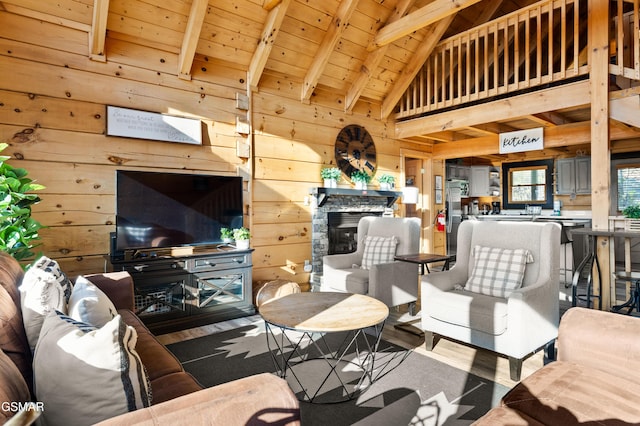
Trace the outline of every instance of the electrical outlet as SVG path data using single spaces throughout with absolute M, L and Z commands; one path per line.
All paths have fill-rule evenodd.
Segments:
M 304 268 L 303 268 L 305 272 L 312 272 L 313 268 L 313 266 L 311 265 L 309 260 L 305 260 L 304 263 Z

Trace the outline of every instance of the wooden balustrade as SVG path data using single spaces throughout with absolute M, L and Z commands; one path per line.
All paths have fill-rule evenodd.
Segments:
M 640 32 L 638 15 L 639 4 L 639 0 L 617 0 L 611 14 L 614 26 L 613 32 L 614 37 L 610 45 L 611 63 L 609 67 L 609 72 L 614 75 L 617 75 L 636 80 L 640 80 Z
M 440 42 L 398 103 L 396 118 L 401 119 L 534 88 L 553 85 L 588 74 L 588 0 L 545 0 Z M 638 0 L 618 0 L 612 6 L 610 31 L 612 35 L 610 73 L 640 80 L 640 32 L 638 26 Z

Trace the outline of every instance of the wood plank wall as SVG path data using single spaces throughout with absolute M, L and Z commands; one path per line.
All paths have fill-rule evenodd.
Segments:
M 10 162 L 29 171 L 31 177 L 47 187 L 40 194 L 43 201 L 34 208 L 34 217 L 48 227 L 42 231 L 42 252 L 58 261 L 70 276 L 108 270 L 109 234 L 115 230 L 115 170 L 125 169 L 241 175 L 246 177 L 246 219 L 251 228 L 254 253 L 254 281 L 281 278 L 305 283 L 310 274 L 303 272 L 304 259 L 311 259 L 311 225 L 309 188 L 320 184 L 320 168 L 334 164 L 333 143 L 340 128 L 353 123 L 365 126 L 376 142 L 379 173 L 388 172 L 400 177 L 399 151 L 402 146 L 418 150 L 426 148 L 400 142 L 389 138 L 393 128 L 373 117 L 380 117 L 379 108 L 364 104 L 357 106 L 352 114 L 345 114 L 341 99 L 329 93 L 316 92 L 309 105 L 300 102 L 301 85 L 267 74 L 250 100 L 254 133 L 252 158 L 247 160 L 237 156 L 236 145 L 243 137 L 236 132 L 236 118 L 246 114 L 236 109 L 236 94 L 246 94 L 246 74 L 243 70 L 224 66 L 216 59 L 196 57 L 191 82 L 175 76 L 178 53 L 144 47 L 125 40 L 107 39 L 107 63 L 95 62 L 87 58 L 88 40 L 86 32 L 15 15 L 0 11 L 0 122 L 0 140 L 11 144 L 5 154 L 15 157 Z M 105 136 L 107 105 L 196 117 L 204 122 L 204 144 L 200 146 Z M 164 72 L 149 71 L 159 65 Z
M 57 260 L 70 276 L 102 271 L 110 267 L 104 256 L 109 253 L 109 233 L 115 230 L 115 170 L 122 169 L 186 172 L 233 175 L 239 174 L 249 165 L 236 155 L 236 93 L 244 91 L 245 73 L 239 70 L 216 67 L 215 62 L 194 67 L 193 81 L 180 80 L 175 74 L 177 53 L 142 47 L 125 41 L 108 39 L 107 63 L 88 60 L 88 38 L 86 32 L 0 12 L 0 131 L 0 140 L 11 144 L 3 154 L 13 155 L 12 165 L 28 169 L 31 177 L 47 187 L 40 194 L 43 201 L 34 208 L 34 217 L 48 227 L 41 232 L 43 253 Z M 107 104 L 142 110 L 195 117 L 203 121 L 204 144 L 200 146 L 105 136 Z M 157 64 L 166 65 L 166 73 L 149 71 Z M 245 195 L 248 214 L 251 198 L 248 191 Z
M 254 111 L 252 119 L 254 130 L 254 159 L 255 163 L 254 180 L 252 226 L 261 236 L 254 241 L 254 280 L 288 279 L 301 283 L 307 283 L 310 275 L 302 270 L 305 260 L 311 260 L 311 211 L 309 189 L 321 185 L 320 170 L 324 167 L 335 166 L 334 143 L 339 130 L 350 124 L 362 125 L 368 130 L 375 142 L 378 166 L 376 174 L 389 173 L 396 176 L 396 182 L 401 180 L 400 148 L 424 149 L 428 147 L 396 141 L 388 136 L 394 131 L 392 125 L 372 118 L 380 116 L 379 105 L 358 104 L 352 114 L 344 114 L 342 100 L 334 94 L 317 90 L 310 105 L 300 104 L 301 86 L 279 76 L 265 75 L 261 81 L 260 91 L 252 96 Z M 349 185 L 348 178 L 343 175 L 341 185 Z M 396 215 L 402 216 L 402 210 L 399 205 Z

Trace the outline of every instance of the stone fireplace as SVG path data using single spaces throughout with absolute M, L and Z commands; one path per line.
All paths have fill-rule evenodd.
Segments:
M 393 205 L 401 193 L 392 191 L 361 190 L 338 188 L 333 189 L 325 188 L 313 188 L 312 207 L 312 266 L 311 281 L 312 291 L 318 290 L 322 279 L 322 257 L 327 254 L 344 253 L 355 251 L 355 231 L 357 227 L 357 222 L 363 216 L 393 216 Z M 330 252 L 330 238 L 333 245 Z M 329 223 L 331 215 L 331 227 Z

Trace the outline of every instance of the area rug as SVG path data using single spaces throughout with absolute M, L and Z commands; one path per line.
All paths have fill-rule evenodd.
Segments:
M 373 382 L 346 402 L 323 404 L 300 402 L 302 425 L 421 425 L 468 425 L 498 404 L 500 399 L 507 391 L 506 387 L 452 367 L 438 361 L 382 340 L 376 354 Z M 169 349 L 178 357 L 187 371 L 194 375 L 203 386 L 209 387 L 258 373 L 278 371 L 268 348 L 264 323 L 259 319 L 249 325 L 169 345 Z M 291 388 L 296 390 L 289 376 Z

